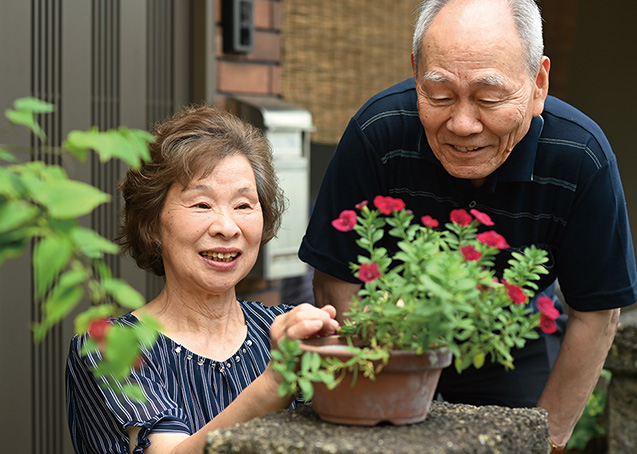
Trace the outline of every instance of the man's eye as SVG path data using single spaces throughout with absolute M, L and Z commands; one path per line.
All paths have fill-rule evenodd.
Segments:
M 451 98 L 447 97 L 430 97 L 431 102 L 434 104 L 446 104 L 450 102 L 451 102 Z

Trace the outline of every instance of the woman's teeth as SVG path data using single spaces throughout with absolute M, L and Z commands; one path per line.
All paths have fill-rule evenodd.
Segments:
M 203 256 L 203 257 L 214 261 L 229 262 L 233 260 L 238 256 L 238 252 L 228 253 L 207 252 L 203 252 L 199 254 Z

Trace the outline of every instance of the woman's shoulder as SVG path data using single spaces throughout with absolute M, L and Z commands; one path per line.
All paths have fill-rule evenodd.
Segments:
M 238 300 L 243 310 L 246 319 L 267 322 L 265 323 L 271 324 L 274 319 L 279 315 L 286 313 L 293 309 L 293 306 L 281 304 L 282 305 L 269 306 L 259 302 L 254 301 Z

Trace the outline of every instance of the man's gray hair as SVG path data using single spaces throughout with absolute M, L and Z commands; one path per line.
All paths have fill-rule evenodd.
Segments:
M 507 3 L 511 10 L 520 39 L 526 47 L 526 65 L 531 77 L 535 78 L 539 70 L 544 50 L 542 32 L 542 20 L 539 8 L 534 0 L 502 0 Z M 435 17 L 441 9 L 453 0 L 423 0 L 416 10 L 418 15 L 413 38 L 413 50 L 415 69 L 418 74 L 418 65 L 420 61 L 423 38 Z

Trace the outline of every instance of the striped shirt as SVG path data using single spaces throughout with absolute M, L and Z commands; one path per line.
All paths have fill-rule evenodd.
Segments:
M 247 336 L 239 349 L 224 361 L 216 361 L 200 356 L 161 334 L 151 349 L 142 349 L 143 361 L 142 367 L 131 371 L 130 381 L 140 386 L 147 399 L 145 403 L 132 400 L 103 386 L 90 372 L 100 359 L 100 352 L 83 356 L 81 352 L 87 338 L 86 334 L 72 338 L 66 369 L 67 404 L 68 422 L 76 453 L 129 453 L 129 441 L 126 426 L 140 427 L 135 453 L 141 453 L 149 445 L 148 434 L 152 432 L 176 432 L 190 435 L 198 431 L 222 411 L 254 380 L 265 370 L 270 359 L 270 327 L 275 317 L 290 310 L 291 306 L 268 307 L 256 302 L 239 301 L 247 323 Z M 110 320 L 124 326 L 134 326 L 140 322 L 130 313 Z

